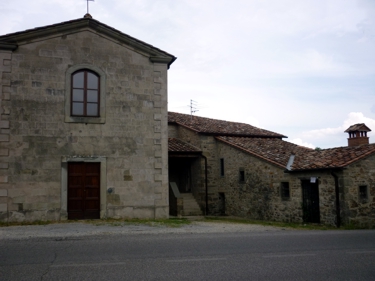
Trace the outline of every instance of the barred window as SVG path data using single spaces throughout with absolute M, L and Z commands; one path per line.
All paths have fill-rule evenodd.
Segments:
M 359 186 L 359 199 L 362 200 L 367 200 L 368 198 L 368 190 L 366 185 L 361 185 L 363 186 Z
M 224 166 L 224 160 L 222 157 L 220 160 L 220 176 L 224 177 L 223 176 L 225 175 Z
M 289 182 L 281 182 L 280 189 L 280 194 L 282 199 L 286 200 L 290 198 L 290 193 Z
M 243 168 L 240 168 L 239 171 L 239 182 L 241 183 L 245 183 L 245 172 Z

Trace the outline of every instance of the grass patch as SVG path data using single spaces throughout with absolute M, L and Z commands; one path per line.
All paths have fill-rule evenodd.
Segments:
M 45 225 L 67 223 L 86 223 L 96 225 L 96 226 L 107 225 L 117 227 L 115 226 L 138 225 L 160 226 L 171 227 L 178 227 L 192 223 L 190 220 L 183 218 L 157 219 L 159 220 L 141 219 L 114 219 L 108 218 L 110 219 L 86 220 L 74 220 L 52 221 L 44 221 L 22 222 L 0 222 L 0 227 L 15 226 L 38 225 Z
M 39 221 L 35 221 L 29 222 L 31 221 L 15 222 L 0 222 L 0 227 L 15 226 L 19 226 L 36 225 L 47 225 L 59 223 L 70 223 L 75 221 L 45 221 L 37 220 Z
M 116 227 L 122 227 L 128 225 L 145 225 L 159 227 L 179 227 L 191 224 L 191 220 L 186 218 L 176 218 L 152 220 L 150 219 L 119 219 L 107 218 L 109 219 L 85 220 L 74 220 L 52 221 L 15 222 L 0 222 L 0 227 L 16 226 L 37 225 L 64 224 L 62 223 L 85 223 L 97 226 L 104 226 L 104 225 Z M 209 216 L 199 220 L 203 222 L 231 223 L 242 224 L 249 224 L 278 227 L 287 229 L 306 230 L 346 230 L 369 229 L 369 227 L 351 223 L 352 224 L 345 225 L 338 228 L 331 226 L 317 224 L 301 223 L 281 222 L 269 221 L 253 220 L 235 217 L 211 217 Z
M 191 223 L 188 219 L 182 218 L 172 218 L 168 219 L 159 219 L 155 220 L 145 219 L 111 219 L 93 220 L 90 222 L 98 226 L 101 225 L 119 226 L 132 225 L 143 225 L 156 226 L 175 227 L 179 227 L 185 225 L 187 225 Z
M 316 224 L 303 223 L 281 222 L 269 221 L 253 220 L 240 218 L 226 217 L 206 217 L 204 221 L 211 222 L 219 222 L 217 223 L 223 222 L 230 223 L 251 224 L 278 227 L 291 229 L 306 230 L 337 230 L 338 228 L 331 226 Z M 344 228 L 339 228 L 342 229 L 346 229 Z

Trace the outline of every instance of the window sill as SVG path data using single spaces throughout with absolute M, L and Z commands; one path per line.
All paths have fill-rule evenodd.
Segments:
M 81 117 L 65 116 L 65 122 L 68 123 L 83 123 L 100 124 L 104 124 L 105 122 L 105 118 L 103 117 Z

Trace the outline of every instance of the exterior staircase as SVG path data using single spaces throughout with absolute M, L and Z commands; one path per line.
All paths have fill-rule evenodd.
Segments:
M 201 210 L 197 202 L 192 194 L 193 193 L 182 193 L 180 194 L 183 199 L 183 205 L 182 212 L 182 216 L 201 216 L 203 215 Z

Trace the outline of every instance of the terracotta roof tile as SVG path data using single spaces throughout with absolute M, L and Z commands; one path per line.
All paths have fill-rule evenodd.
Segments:
M 200 149 L 190 144 L 179 139 L 173 138 L 169 138 L 168 141 L 168 151 L 171 152 L 182 152 L 187 153 L 185 152 L 194 153 L 200 153 L 201 151 Z
M 375 153 L 375 144 L 370 144 L 368 145 L 364 145 L 348 147 L 340 147 L 315 151 L 317 150 L 310 151 L 306 153 L 300 153 L 296 155 L 295 160 L 292 166 L 292 171 L 301 170 L 321 169 L 336 168 L 342 168 L 371 154 Z
M 172 123 L 176 123 L 199 133 L 209 134 L 213 135 L 244 136 L 260 137 L 281 138 L 285 138 L 286 136 L 273 132 L 255 127 L 248 124 L 227 121 L 208 118 L 173 112 L 168 112 L 168 122 Z
M 358 131 L 369 132 L 372 130 L 370 129 L 363 123 L 358 123 L 360 124 L 356 124 L 351 126 L 346 130 L 344 131 L 347 132 L 356 132 Z
M 296 154 L 305 153 L 313 150 L 312 149 L 301 146 L 275 138 L 261 138 L 239 137 L 220 136 L 215 138 L 219 140 L 253 155 L 277 165 L 283 168 L 286 168 L 288 162 L 291 154 Z
M 342 147 L 320 150 L 315 150 L 297 145 L 275 138 L 260 138 L 238 137 L 221 136 L 215 138 L 217 139 L 257 157 L 277 165 L 285 169 L 291 155 L 295 155 L 294 163 L 291 167 L 291 171 L 322 169 L 337 168 L 342 168 L 369 155 L 375 153 L 375 144 L 347 147 Z

